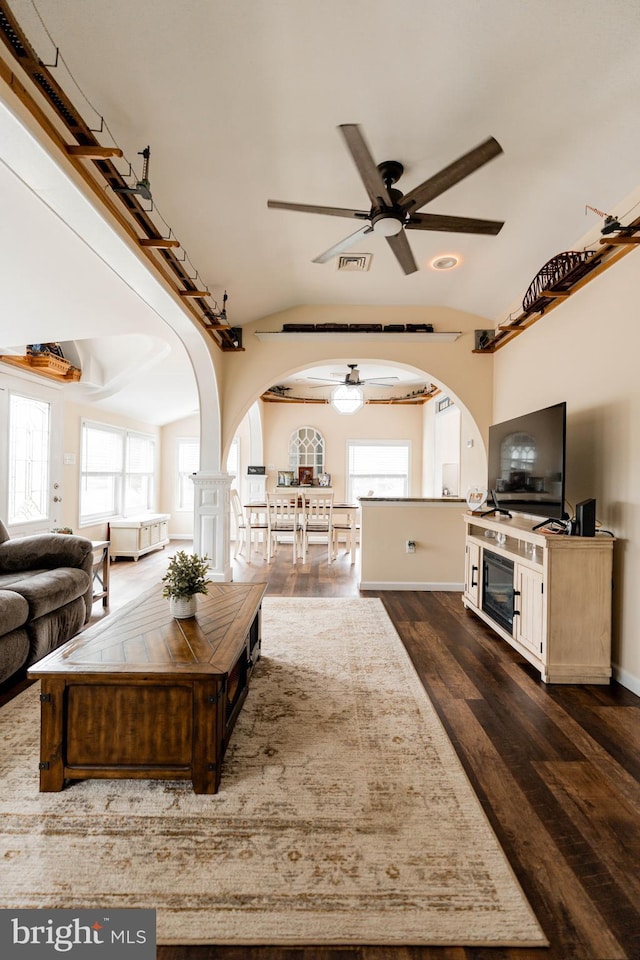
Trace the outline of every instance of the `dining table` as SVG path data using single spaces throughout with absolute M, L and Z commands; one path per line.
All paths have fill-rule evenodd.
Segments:
M 333 502 L 333 515 L 335 524 L 336 513 L 340 518 L 344 518 L 343 523 L 339 519 L 340 529 L 346 530 L 348 549 L 351 565 L 355 564 L 357 540 L 357 521 L 361 506 L 357 503 Z M 267 522 L 267 502 L 262 500 L 248 502 L 244 505 L 247 540 L 247 561 L 251 562 L 252 538 L 252 528 L 263 529 Z M 299 495 L 298 502 L 301 507 L 301 499 Z

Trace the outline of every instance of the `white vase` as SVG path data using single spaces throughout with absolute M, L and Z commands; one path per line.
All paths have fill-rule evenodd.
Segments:
M 171 597 L 169 601 L 170 611 L 171 615 L 175 618 L 180 619 L 190 618 L 195 616 L 197 607 L 196 595 L 184 598 L 179 598 Z

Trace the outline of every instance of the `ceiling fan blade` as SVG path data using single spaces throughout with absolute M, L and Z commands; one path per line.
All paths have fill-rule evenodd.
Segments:
M 495 138 L 491 137 L 409 192 L 401 199 L 400 206 L 406 211 L 417 210 L 503 152 L 501 146 Z
M 312 262 L 319 263 L 325 263 L 357 243 L 362 238 L 369 233 L 373 232 L 372 227 L 368 223 L 363 227 L 354 233 L 336 244 L 312 260 Z
M 360 380 L 361 384 L 367 383 L 376 386 L 391 386 L 395 385 L 389 381 L 398 381 L 399 377 L 391 376 L 391 377 L 381 378 L 365 378 L 364 380 Z
M 277 209 L 283 209 L 309 213 L 321 214 L 334 216 L 347 217 L 351 217 L 361 219 L 369 219 L 369 212 L 363 211 L 347 208 L 292 203 L 269 200 L 267 202 L 268 208 Z
M 453 216 L 414 213 L 405 225 L 405 229 L 429 230 L 459 233 L 467 233 L 493 235 L 498 235 L 505 222 Z
M 374 206 L 384 205 L 389 206 L 393 205 L 392 199 L 375 163 L 359 126 L 355 124 L 346 124 L 338 126 L 341 132 L 359 173 L 369 197 Z
M 416 263 L 404 230 L 395 235 L 386 237 L 387 241 L 392 249 L 405 274 L 410 274 L 417 271 L 418 267 Z

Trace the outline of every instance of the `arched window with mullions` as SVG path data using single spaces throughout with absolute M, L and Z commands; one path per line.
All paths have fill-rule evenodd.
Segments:
M 298 427 L 291 435 L 289 442 L 289 467 L 297 478 L 299 466 L 313 468 L 314 478 L 325 471 L 325 442 L 323 436 L 316 428 L 309 426 Z

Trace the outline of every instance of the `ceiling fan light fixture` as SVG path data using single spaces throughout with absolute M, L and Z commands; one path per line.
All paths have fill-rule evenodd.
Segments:
M 339 414 L 346 415 L 355 414 L 364 405 L 364 394 L 362 389 L 355 384 L 350 386 L 343 384 L 332 391 L 331 398 L 331 403 L 333 407 Z
M 394 236 L 400 233 L 403 228 L 403 221 L 394 216 L 386 214 L 382 214 L 372 220 L 372 225 L 374 233 L 384 236 Z
M 458 266 L 461 260 L 455 255 L 442 255 L 432 260 L 430 266 L 436 270 L 447 270 L 452 269 Z

